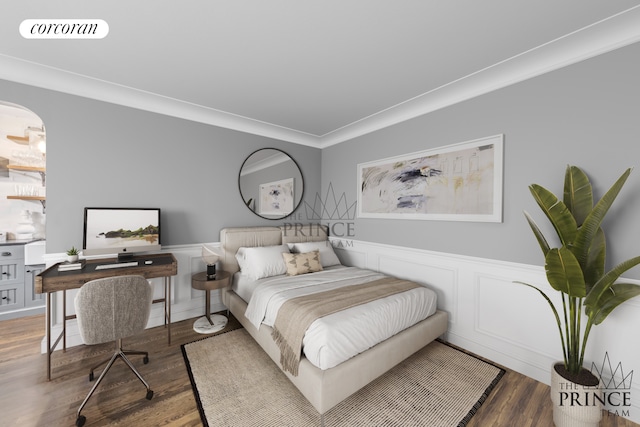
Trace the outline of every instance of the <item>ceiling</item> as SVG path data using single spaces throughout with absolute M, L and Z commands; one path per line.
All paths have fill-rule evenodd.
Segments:
M 160 3 L 154 0 L 100 2 L 81 0 L 35 0 L 3 4 L 0 31 L 0 78 L 312 146 L 325 147 L 603 53 L 640 40 L 640 0 L 536 0 L 524 1 L 502 0 L 385 0 L 247 0 L 243 1 L 195 0 Z M 36 40 L 23 38 L 17 29 L 24 19 L 63 18 L 103 19 L 109 26 L 109 34 L 101 40 Z

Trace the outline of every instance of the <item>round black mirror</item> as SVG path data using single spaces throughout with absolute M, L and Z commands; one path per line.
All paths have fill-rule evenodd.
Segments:
M 254 152 L 247 157 L 241 167 L 238 180 L 240 193 L 245 205 L 258 216 L 267 219 L 281 219 L 291 215 L 299 205 L 302 199 L 304 188 L 302 173 L 297 163 L 286 153 L 281 150 L 273 148 L 264 148 Z

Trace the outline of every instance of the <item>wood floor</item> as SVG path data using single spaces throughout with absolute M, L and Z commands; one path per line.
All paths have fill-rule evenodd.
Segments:
M 109 344 L 96 346 L 81 346 L 70 348 L 66 352 L 56 351 L 53 358 L 52 381 L 46 381 L 46 356 L 40 353 L 40 343 L 44 333 L 44 316 L 35 316 L 0 322 L 0 401 L 2 405 L 0 426 L 74 426 L 77 409 L 92 386 L 87 377 L 90 367 L 112 354 L 114 346 Z M 150 363 L 144 366 L 139 357 L 131 359 L 155 392 L 151 401 L 145 399 L 146 389 L 120 361 L 115 364 L 83 411 L 87 419 L 86 426 L 120 425 L 125 426 L 202 426 L 181 350 L 181 345 L 205 337 L 192 331 L 193 319 L 172 324 L 172 346 L 167 345 L 166 329 L 161 327 L 149 329 L 142 334 L 124 341 L 125 348 L 149 351 Z M 549 387 L 509 370 L 468 425 L 472 427 L 501 426 L 552 426 Z M 639 426 L 623 418 L 605 414 L 601 426 Z M 235 319 L 230 319 L 230 329 L 237 326 Z

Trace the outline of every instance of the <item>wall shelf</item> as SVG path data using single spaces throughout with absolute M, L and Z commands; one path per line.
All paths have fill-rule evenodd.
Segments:
M 10 164 L 6 166 L 10 170 L 22 171 L 27 172 L 39 172 L 41 176 L 42 180 L 42 186 L 44 187 L 46 183 L 46 168 L 42 167 L 38 167 L 22 165 L 12 165 Z
M 8 198 L 7 199 L 17 200 L 36 201 L 40 201 L 42 205 L 43 209 L 43 213 L 45 213 L 46 205 L 46 197 L 42 196 L 14 196 L 10 195 L 6 197 Z
M 11 169 L 23 171 L 40 172 L 44 172 L 47 170 L 43 167 L 38 167 L 22 165 L 10 165 L 12 164 L 6 166 L 8 167 L 6 168 Z
M 47 199 L 43 196 L 13 196 L 9 195 L 8 197 L 7 195 L 7 199 L 29 200 L 43 201 Z
M 6 138 L 16 143 L 23 145 L 28 145 L 29 143 L 29 137 L 23 136 L 7 135 Z

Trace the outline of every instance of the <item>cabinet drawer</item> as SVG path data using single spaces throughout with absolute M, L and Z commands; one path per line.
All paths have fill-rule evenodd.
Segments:
M 0 247 L 0 285 L 8 285 L 17 282 L 22 283 L 24 279 L 24 246 L 9 245 Z
M 0 312 L 4 312 L 13 310 L 24 307 L 24 288 L 23 284 L 17 284 L 15 285 L 4 285 L 0 286 Z
M 24 259 L 24 248 L 21 246 L 2 246 L 0 249 L 0 264 L 5 262 L 19 259 L 22 260 Z
M 24 279 L 24 265 L 22 260 L 12 260 L 14 261 L 1 260 L 6 262 L 0 263 L 0 285 L 18 281 L 22 283 Z

